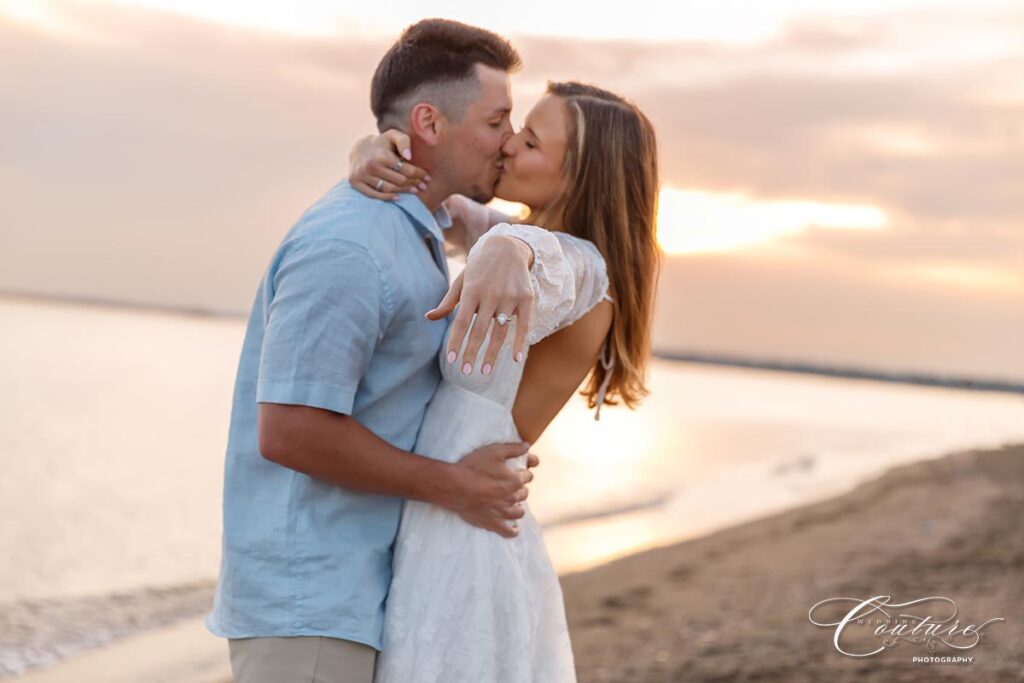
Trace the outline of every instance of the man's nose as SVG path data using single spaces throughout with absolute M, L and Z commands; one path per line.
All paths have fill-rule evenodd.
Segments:
M 503 146 L 507 144 L 514 137 L 515 133 L 510 121 L 506 120 L 503 127 L 502 136 L 502 141 Z
M 504 157 L 510 157 L 514 156 L 515 152 L 514 136 L 511 136 L 506 139 L 501 148 L 501 152 Z

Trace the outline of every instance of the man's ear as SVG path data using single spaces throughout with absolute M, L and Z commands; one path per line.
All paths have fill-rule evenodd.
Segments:
M 438 109 L 429 103 L 424 102 L 415 105 L 410 112 L 410 132 L 413 133 L 428 145 L 433 147 L 438 144 L 440 132 L 444 124 L 444 117 Z

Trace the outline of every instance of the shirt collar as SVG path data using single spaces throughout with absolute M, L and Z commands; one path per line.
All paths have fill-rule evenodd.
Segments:
M 443 203 L 432 215 L 419 197 L 411 193 L 400 193 L 395 203 L 418 225 L 426 230 L 440 242 L 444 242 L 444 237 L 442 231 L 452 227 L 452 218 Z

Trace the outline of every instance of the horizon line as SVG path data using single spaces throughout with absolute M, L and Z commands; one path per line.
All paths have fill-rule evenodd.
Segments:
M 885 370 L 850 364 L 828 364 L 710 352 L 654 350 L 651 357 L 673 362 L 685 362 L 728 367 L 734 367 L 823 376 L 978 391 L 989 391 L 1024 394 L 1024 381 L 916 371 L 903 371 Z M 23 299 L 52 304 L 69 304 L 192 317 L 246 320 L 248 314 L 240 311 L 182 307 L 141 302 L 119 301 L 89 297 L 0 290 L 0 298 Z

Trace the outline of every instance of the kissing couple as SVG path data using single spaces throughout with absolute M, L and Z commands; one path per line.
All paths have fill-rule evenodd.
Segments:
M 577 680 L 561 589 L 536 520 L 525 501 L 538 459 L 528 450 L 579 388 L 591 409 L 620 401 L 634 409 L 644 395 L 654 297 L 661 256 L 655 233 L 658 181 L 655 135 L 648 118 L 630 101 L 599 88 L 574 82 L 552 83 L 516 133 L 511 126 L 510 76 L 521 64 L 510 42 L 492 32 L 452 21 L 431 18 L 410 26 L 382 57 L 371 82 L 371 107 L 382 134 L 362 139 L 352 152 L 350 173 L 307 210 L 283 238 L 258 286 L 242 348 L 234 392 L 224 476 L 222 557 L 214 604 L 205 621 L 209 632 L 228 639 L 231 666 L 237 683 L 566 683 Z M 484 206 L 494 197 L 524 204 L 530 212 L 523 220 Z M 452 282 L 445 254 L 465 253 L 467 264 Z

